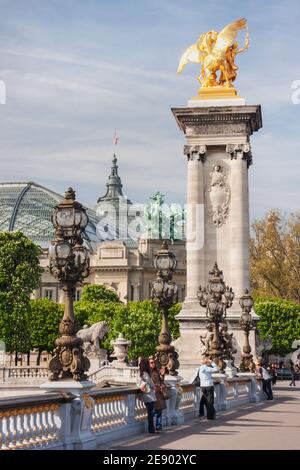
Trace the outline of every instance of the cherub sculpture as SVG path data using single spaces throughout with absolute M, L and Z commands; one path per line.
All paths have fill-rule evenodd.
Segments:
M 233 337 L 233 333 L 229 333 L 228 330 L 228 326 L 226 322 L 221 322 L 219 331 L 225 359 L 234 360 L 233 355 L 236 354 L 237 350 L 234 343 L 235 343 L 235 339 Z
M 207 331 L 205 335 L 200 335 L 200 340 L 202 344 L 201 348 L 201 352 L 200 350 L 202 356 L 210 356 L 212 347 L 213 335 L 214 337 L 213 328 L 213 324 L 211 323 L 207 323 L 206 327 Z
M 238 68 L 235 63 L 235 56 L 249 48 L 249 38 L 248 31 L 246 32 L 245 45 L 240 49 L 236 40 L 238 31 L 247 28 L 247 21 L 244 17 L 228 25 L 219 33 L 215 31 L 210 31 L 200 35 L 196 43 L 190 46 L 184 53 L 181 58 L 178 68 L 177 73 L 181 73 L 188 62 L 199 63 L 202 65 L 200 75 L 198 79 L 202 87 L 211 87 L 220 86 L 233 87 L 232 83 L 236 78 Z M 219 77 L 217 74 L 219 71 Z

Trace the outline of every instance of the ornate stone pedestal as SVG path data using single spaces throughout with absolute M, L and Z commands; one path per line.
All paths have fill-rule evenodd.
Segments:
M 77 381 L 70 379 L 68 380 L 64 380 L 47 382 L 41 385 L 40 388 L 48 392 L 58 392 L 73 395 L 73 400 L 64 407 L 64 413 L 62 421 L 63 425 L 60 431 L 61 435 L 64 436 L 64 445 L 66 450 L 76 449 L 75 450 L 96 449 L 96 441 L 95 437 L 91 431 L 92 418 L 95 401 L 89 394 L 89 391 L 96 385 L 91 381 Z
M 180 373 L 185 369 L 199 365 L 200 353 L 200 335 L 205 333 L 207 319 L 204 309 L 200 307 L 197 297 L 199 285 L 203 286 L 207 285 L 209 271 L 216 261 L 223 272 L 226 283 L 232 287 L 235 294 L 235 300 L 226 319 L 237 341 L 238 357 L 241 353 L 243 342 L 243 334 L 238 323 L 241 313 L 239 299 L 243 294 L 245 288 L 249 288 L 249 213 L 248 170 L 252 162 L 250 139 L 251 134 L 262 127 L 261 109 L 259 105 L 249 106 L 239 102 L 235 106 L 228 100 L 228 106 L 219 105 L 218 100 L 212 100 L 209 107 L 207 101 L 203 107 L 200 100 L 197 106 L 182 108 L 173 108 L 172 111 L 179 126 L 186 138 L 184 149 L 188 164 L 187 179 L 187 272 L 186 298 L 178 318 L 180 322 L 181 337 L 174 343 L 179 352 L 181 366 Z M 250 343 L 255 356 L 255 328 L 250 336 Z M 257 320 L 255 313 L 252 317 Z

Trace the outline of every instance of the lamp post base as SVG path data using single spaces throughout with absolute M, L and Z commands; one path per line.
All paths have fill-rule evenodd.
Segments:
M 178 374 L 177 368 L 178 369 L 180 365 L 178 359 L 178 354 L 173 346 L 169 345 L 159 345 L 156 349 L 157 353 L 156 354 L 156 358 L 161 368 L 162 367 L 166 367 L 168 371 L 168 373 L 172 376 L 177 376 Z
M 53 358 L 49 361 L 50 377 L 49 377 L 51 381 L 56 381 L 64 379 L 73 379 L 76 381 L 83 381 L 87 380 L 87 375 L 84 373 L 89 370 L 90 362 L 88 358 L 84 356 L 84 351 L 81 345 L 81 339 L 74 337 L 74 341 L 78 344 L 72 345 L 63 345 L 62 338 L 60 338 L 56 341 L 62 343 L 55 348 Z
M 239 371 L 242 372 L 251 372 L 255 371 L 256 366 L 255 365 L 252 354 L 244 354 L 246 355 L 242 355 L 242 360 L 239 366 Z

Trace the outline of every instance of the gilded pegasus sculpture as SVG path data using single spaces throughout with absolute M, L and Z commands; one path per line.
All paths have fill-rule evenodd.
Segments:
M 235 63 L 236 55 L 243 52 L 249 48 L 249 37 L 246 18 L 242 18 L 229 24 L 223 28 L 221 32 L 211 31 L 201 34 L 196 43 L 190 46 L 184 53 L 181 58 L 178 68 L 177 73 L 181 73 L 188 62 L 201 64 L 201 71 L 198 80 L 202 86 L 200 90 L 200 95 L 202 90 L 209 88 L 212 93 L 218 90 L 220 94 L 220 86 L 225 91 L 231 89 L 236 94 L 235 88 L 232 84 L 236 78 L 238 68 Z M 236 40 L 238 31 L 246 29 L 245 45 L 240 48 Z

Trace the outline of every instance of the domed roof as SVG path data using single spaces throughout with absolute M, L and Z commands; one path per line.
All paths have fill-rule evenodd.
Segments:
M 51 221 L 51 216 L 54 208 L 64 197 L 44 187 L 32 182 L 14 182 L 12 183 L 0 183 L 0 231 L 20 231 L 35 243 L 43 248 L 47 248 L 54 237 L 54 228 Z M 85 230 L 84 238 L 90 249 L 95 248 L 96 244 L 101 241 L 97 235 L 97 224 L 100 222 L 93 210 L 87 208 L 87 213 L 89 218 L 89 222 Z

